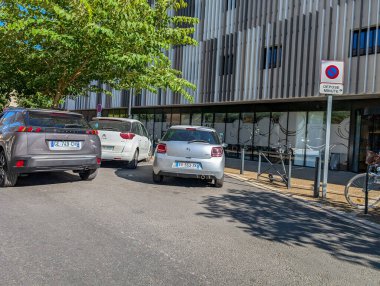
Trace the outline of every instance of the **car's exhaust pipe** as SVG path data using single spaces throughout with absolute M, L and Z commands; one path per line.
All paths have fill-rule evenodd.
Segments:
M 206 177 L 203 175 L 201 177 L 202 180 L 205 180 Z

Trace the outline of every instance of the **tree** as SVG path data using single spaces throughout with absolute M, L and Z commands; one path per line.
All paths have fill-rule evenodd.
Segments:
M 192 100 L 188 90 L 196 87 L 181 77 L 181 73 L 171 67 L 171 63 L 167 56 L 167 50 L 174 45 L 195 45 L 196 41 L 191 37 L 198 19 L 181 16 L 171 16 L 173 11 L 186 7 L 185 0 L 155 0 L 152 7 L 147 0 L 31 0 L 27 1 L 5 0 L 0 5 L 0 81 L 4 85 L 3 95 L 15 91 L 24 100 L 45 96 L 45 103 L 51 102 L 53 107 L 58 107 L 61 100 L 68 96 L 84 95 L 89 91 L 99 91 L 99 86 L 89 84 L 97 79 L 114 89 L 128 89 L 133 88 L 137 90 L 147 89 L 154 92 L 159 88 L 168 88 L 185 96 L 188 100 Z

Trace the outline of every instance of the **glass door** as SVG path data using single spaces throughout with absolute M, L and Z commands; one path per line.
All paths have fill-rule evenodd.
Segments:
M 362 116 L 361 123 L 360 141 L 359 160 L 359 171 L 366 171 L 366 166 L 365 162 L 367 149 L 376 152 L 380 152 L 380 115 L 370 115 L 368 116 Z

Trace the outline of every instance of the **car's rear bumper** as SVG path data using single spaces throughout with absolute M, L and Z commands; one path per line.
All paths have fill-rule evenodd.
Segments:
M 115 160 L 116 161 L 131 161 L 133 158 L 134 153 L 132 152 L 115 152 L 102 150 L 102 152 L 101 159 L 107 161 Z
M 156 154 L 153 164 L 153 172 L 157 175 L 192 178 L 209 179 L 221 179 L 224 175 L 224 171 L 225 161 L 224 157 L 220 157 L 208 159 L 190 159 L 179 157 L 172 157 L 166 155 Z M 200 163 L 202 166 L 202 170 L 184 169 L 173 168 L 173 163 L 178 162 L 184 162 Z
M 216 179 L 221 179 L 216 177 L 218 176 L 214 174 L 197 174 L 185 173 L 167 172 L 163 171 L 159 171 L 157 175 L 172 177 L 186 178 L 190 178 L 206 180 L 211 179 L 209 180 Z
M 32 173 L 36 172 L 59 171 L 65 171 L 69 170 L 78 171 L 90 169 L 94 169 L 99 168 L 98 160 L 96 155 L 57 155 L 53 156 L 43 155 L 37 155 L 39 156 L 18 157 L 14 159 L 11 165 L 13 169 L 16 173 Z M 16 162 L 21 160 L 25 162 L 23 167 L 16 167 Z

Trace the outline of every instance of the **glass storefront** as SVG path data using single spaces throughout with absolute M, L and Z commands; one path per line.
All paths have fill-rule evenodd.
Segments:
M 314 167 L 316 157 L 323 155 L 325 136 L 326 115 L 324 111 L 298 111 L 296 112 L 240 112 L 228 113 L 220 112 L 214 113 L 210 112 L 200 113 L 173 113 L 169 112 L 157 113 L 145 113 L 133 114 L 133 118 L 141 121 L 146 127 L 148 132 L 156 142 L 161 139 L 169 127 L 173 125 L 194 125 L 214 127 L 222 141 L 228 144 L 226 151 L 226 156 L 239 158 L 243 146 L 245 146 L 247 160 L 257 160 L 257 155 L 260 150 L 273 150 L 279 147 L 287 146 L 294 149 L 294 165 Z M 331 151 L 330 168 L 336 170 L 347 170 L 348 166 L 350 127 L 350 111 L 334 111 L 332 115 L 331 138 L 330 153 Z M 123 109 L 104 110 L 102 114 L 114 117 L 127 117 Z M 375 130 L 371 134 L 379 133 L 376 119 L 371 128 Z M 83 113 L 87 118 L 93 115 L 89 110 Z M 369 131 L 362 128 L 362 133 Z M 363 151 L 360 151 L 361 157 L 363 157 Z
M 239 113 L 227 113 L 226 122 L 226 126 L 225 141 L 228 145 L 227 149 L 226 147 L 226 152 L 228 156 L 234 157 L 238 157 L 240 149 L 240 145 L 239 144 L 238 145 L 240 124 Z
M 200 113 L 193 113 L 191 117 L 191 123 L 192 125 L 201 126 L 202 124 L 202 114 Z
M 225 130 L 226 117 L 226 113 L 215 113 L 214 125 L 214 129 L 216 130 L 220 137 L 223 142 L 225 141 L 225 136 L 226 128 Z
M 331 145 L 330 149 L 331 151 L 330 168 L 336 170 L 347 169 L 348 163 L 349 140 L 350 128 L 350 112 L 346 111 L 335 111 L 332 113 L 331 138 Z
M 190 114 L 188 113 L 182 113 L 181 116 L 181 125 L 190 125 Z
M 254 122 L 254 145 L 257 150 L 267 150 L 269 147 L 269 137 L 272 120 L 271 122 L 271 114 L 268 112 L 260 112 L 256 114 Z

